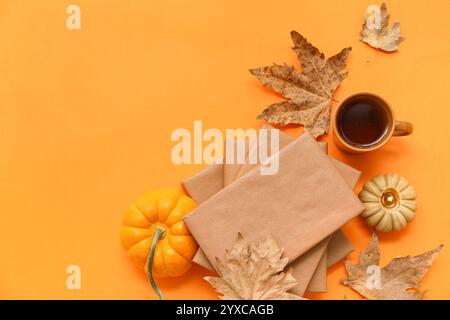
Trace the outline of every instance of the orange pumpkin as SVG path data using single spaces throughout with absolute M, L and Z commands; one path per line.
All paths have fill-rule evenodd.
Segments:
M 191 260 L 198 247 L 183 221 L 184 216 L 192 210 L 196 205 L 192 199 L 175 189 L 160 189 L 148 192 L 136 199 L 125 213 L 120 237 L 123 247 L 127 250 L 131 260 L 138 266 L 146 269 L 153 287 L 152 273 L 157 277 L 179 276 L 188 271 L 191 265 Z M 149 268 L 148 262 L 153 260 Z

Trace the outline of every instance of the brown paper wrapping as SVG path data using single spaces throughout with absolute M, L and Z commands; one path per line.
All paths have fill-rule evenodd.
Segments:
M 308 134 L 304 134 L 280 152 L 280 172 L 273 176 L 260 176 L 259 170 L 255 168 L 225 189 L 218 193 L 188 216 L 185 221 L 210 261 L 216 256 L 222 258 L 226 248 L 231 246 L 236 233 L 240 231 L 247 239 L 252 240 L 263 233 L 271 233 L 284 249 L 286 256 L 294 260 L 320 242 L 343 224 L 362 210 L 362 206 L 332 163 L 321 150 L 316 141 Z M 273 220 L 273 210 L 277 210 L 277 220 Z M 192 181 L 188 179 L 184 184 L 187 189 Z M 313 250 L 319 258 L 316 267 L 320 259 L 320 250 Z M 279 204 L 283 204 L 283 211 L 278 208 Z M 316 170 L 318 166 L 322 170 Z
M 322 242 L 294 261 L 290 265 L 293 269 L 293 276 L 298 280 L 298 284 L 292 292 L 300 295 L 304 294 L 305 290 L 311 292 L 322 292 L 326 291 L 326 280 L 327 266 L 326 249 L 330 239 L 322 241 Z M 233 164 L 228 164 L 228 161 L 225 161 L 223 175 L 224 187 L 237 180 L 257 165 L 249 164 L 247 151 L 245 164 L 236 164 L 236 161 L 232 161 Z M 279 132 L 279 148 L 282 149 L 293 140 L 289 135 Z M 201 252 L 195 257 L 204 261 L 208 261 L 204 254 Z M 327 143 L 319 143 L 325 154 L 328 152 Z M 244 141 L 247 143 L 246 150 L 250 151 L 251 147 L 248 141 Z M 267 129 L 271 127 L 264 126 Z M 268 154 L 272 154 L 270 150 Z M 272 144 L 268 143 L 269 147 Z M 212 266 L 207 262 L 210 267 Z
M 331 248 L 331 258 L 330 265 L 340 260 L 352 251 L 352 247 L 340 230 L 335 232 L 336 236 L 329 239 L 329 241 L 324 241 L 304 257 L 300 257 L 290 265 L 294 267 L 293 273 L 298 279 L 302 278 L 294 293 L 303 294 L 305 289 L 309 292 L 325 292 L 327 285 L 326 279 L 328 262 L 327 255 L 327 247 Z M 247 141 L 246 152 L 246 161 L 244 165 L 234 164 L 228 164 L 228 160 L 224 165 L 224 187 L 236 180 L 256 166 L 250 163 L 248 157 L 248 151 L 250 151 L 249 141 Z M 358 171 L 333 159 L 334 163 L 345 179 L 353 189 L 360 175 Z M 279 137 L 279 146 L 281 149 L 294 139 L 288 135 L 280 132 Z M 319 143 L 326 154 L 328 153 L 327 143 Z M 201 259 L 207 261 L 206 256 Z M 272 127 L 265 126 L 266 130 Z M 204 255 L 200 251 L 199 255 Z M 312 268 L 317 265 L 315 270 Z M 231 162 L 236 163 L 236 161 Z
M 351 245 L 341 231 L 336 231 L 333 235 L 329 242 L 320 243 L 303 257 L 298 257 L 299 261 L 294 262 L 290 265 L 301 275 L 298 287 L 300 291 L 308 285 L 307 292 L 322 292 L 326 290 L 326 268 L 332 265 L 340 260 L 350 253 L 353 249 Z M 250 169 L 255 165 L 227 165 L 211 165 L 201 171 L 183 182 L 184 187 L 191 197 L 198 203 L 202 203 L 233 181 L 243 174 L 242 173 Z M 360 176 L 360 172 L 346 165 L 336 161 L 337 168 L 349 185 L 354 186 Z M 201 250 L 200 248 L 193 259 L 196 263 L 212 270 L 213 268 Z M 280 131 L 280 149 L 289 143 L 293 138 Z M 327 147 L 326 143 L 320 143 L 326 153 Z M 271 128 L 266 125 L 265 128 Z

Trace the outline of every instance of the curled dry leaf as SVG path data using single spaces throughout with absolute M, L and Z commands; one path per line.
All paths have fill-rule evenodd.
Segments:
M 277 245 L 275 241 L 272 237 L 268 237 L 260 241 L 249 243 L 243 238 L 241 234 L 238 234 L 238 239 L 227 253 L 224 263 L 218 259 L 216 265 L 220 277 L 204 277 L 221 295 L 220 298 L 224 300 L 297 300 L 303 298 L 287 292 L 291 289 L 296 286 L 297 282 L 289 271 L 285 272 L 283 271 L 288 262 L 288 258 L 282 258 L 282 251 Z
M 362 27 L 360 34 L 360 40 L 366 43 L 375 48 L 380 49 L 384 51 L 390 52 L 398 50 L 398 44 L 406 38 L 400 35 L 400 23 L 396 21 L 390 29 L 388 26 L 390 16 L 387 12 L 387 8 L 384 2 L 380 8 L 380 23 L 378 27 L 376 24 L 368 24 L 367 17 Z
M 372 300 L 418 300 L 422 298 L 424 293 L 416 290 L 412 291 L 407 291 L 410 289 L 418 289 L 420 282 L 430 267 L 433 261 L 441 250 L 443 246 L 442 244 L 434 249 L 414 257 L 408 256 L 394 258 L 389 264 L 382 268 L 378 268 L 380 255 L 377 236 L 374 232 L 369 246 L 360 255 L 360 259 L 358 264 L 352 264 L 346 259 L 345 266 L 348 272 L 349 278 L 342 281 L 343 284 L 350 287 L 366 298 Z
M 296 31 L 291 31 L 291 37 L 294 44 L 293 49 L 301 62 L 302 72 L 298 71 L 292 66 L 275 64 L 271 66 L 252 69 L 249 71 L 261 81 L 263 85 L 272 89 L 280 94 L 288 100 L 273 104 L 267 107 L 258 117 L 272 123 L 283 125 L 292 124 L 300 124 L 310 131 L 313 136 L 317 137 L 328 132 L 329 128 L 332 99 L 335 90 L 347 75 L 343 70 L 346 60 L 351 48 L 346 48 L 327 60 L 321 52 Z

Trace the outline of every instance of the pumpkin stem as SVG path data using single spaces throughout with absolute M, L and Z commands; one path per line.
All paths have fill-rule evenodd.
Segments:
M 166 232 L 164 228 L 157 226 L 154 230 L 153 238 L 152 240 L 150 252 L 148 257 L 147 266 L 147 272 L 150 283 L 153 289 L 158 296 L 160 300 L 164 300 L 164 296 L 157 285 L 153 277 L 152 271 L 153 261 L 156 245 L 158 240 L 165 236 L 165 232 Z

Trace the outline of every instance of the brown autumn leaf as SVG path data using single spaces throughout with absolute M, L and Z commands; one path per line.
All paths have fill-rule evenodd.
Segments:
M 375 48 L 380 49 L 384 51 L 390 52 L 398 50 L 398 44 L 406 38 L 400 35 L 400 23 L 396 21 L 390 29 L 388 26 L 390 16 L 387 12 L 387 8 L 384 2 L 380 7 L 380 23 L 378 26 L 374 23 L 375 24 L 368 24 L 367 17 L 362 27 L 360 34 L 360 40 L 366 43 Z
M 292 288 L 296 286 L 297 282 L 289 271 L 285 272 L 283 271 L 288 262 L 288 258 L 281 258 L 282 254 L 282 250 L 278 247 L 274 239 L 270 236 L 260 241 L 252 243 L 247 242 L 239 233 L 238 238 L 230 250 L 226 254 L 226 258 L 224 262 L 217 259 L 217 267 L 220 277 L 204 277 L 222 296 L 219 297 L 223 300 L 297 300 L 303 298 L 287 292 Z
M 408 289 L 419 289 L 419 284 L 435 258 L 441 250 L 443 246 L 442 244 L 434 249 L 414 257 L 408 256 L 395 258 L 383 268 L 378 268 L 380 255 L 377 235 L 373 233 L 371 241 L 367 249 L 361 252 L 360 259 L 358 264 L 352 264 L 346 259 L 345 266 L 348 272 L 349 278 L 341 281 L 344 285 L 348 286 L 369 300 L 418 300 L 422 298 L 425 293 L 417 290 L 412 291 Z M 377 276 L 380 281 L 377 283 Z
M 250 70 L 251 74 L 258 78 L 264 86 L 269 87 L 280 94 L 288 100 L 273 104 L 267 107 L 257 118 L 262 118 L 268 122 L 282 125 L 293 124 L 300 124 L 310 131 L 313 136 L 317 137 L 328 132 L 329 128 L 332 99 L 335 90 L 347 75 L 344 70 L 346 59 L 352 48 L 345 48 L 339 53 L 327 59 L 321 52 L 296 31 L 291 31 L 291 37 L 294 44 L 293 49 L 301 62 L 302 72 L 298 71 L 292 66 L 276 64 Z

